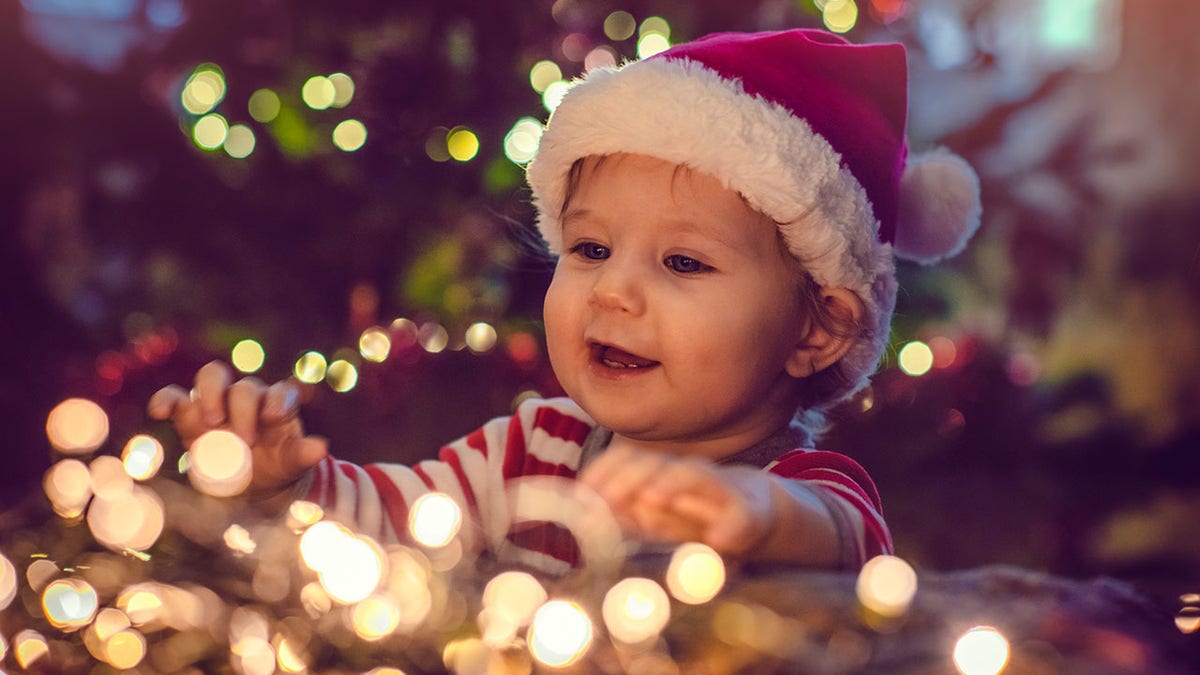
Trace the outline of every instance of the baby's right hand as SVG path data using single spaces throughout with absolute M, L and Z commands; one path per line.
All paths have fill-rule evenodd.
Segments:
M 173 384 L 157 391 L 148 402 L 148 414 L 155 419 L 172 421 L 186 449 L 203 433 L 215 429 L 228 429 L 244 439 L 252 449 L 253 471 L 250 490 L 262 494 L 277 491 L 293 484 L 327 455 L 327 440 L 306 435 L 298 415 L 300 392 L 295 382 L 280 381 L 269 387 L 256 378 L 248 377 L 233 382 L 231 368 L 219 361 L 213 361 L 202 367 L 196 375 L 194 388 L 189 392 Z

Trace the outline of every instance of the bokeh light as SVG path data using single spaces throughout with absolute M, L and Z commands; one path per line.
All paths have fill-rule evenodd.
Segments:
M 363 639 L 369 641 L 377 641 L 394 632 L 400 623 L 400 610 L 395 601 L 389 596 L 385 594 L 374 594 L 355 604 L 351 612 L 351 623 L 356 634 Z
M 154 437 L 144 434 L 139 434 L 130 438 L 122 452 L 122 462 L 125 472 L 131 477 L 140 481 L 148 480 L 157 474 L 163 463 L 165 454 L 162 444 Z
M 669 39 L 671 35 L 671 28 L 668 21 L 664 18 L 660 16 L 650 16 L 643 20 L 638 29 L 639 36 L 644 37 L 648 35 L 659 35 L 665 38 Z
M 896 618 L 904 615 L 911 605 L 917 589 L 918 581 L 916 573 L 908 563 L 902 559 L 894 556 L 882 555 L 873 558 L 864 565 L 857 578 L 856 593 L 859 601 L 864 608 L 883 618 Z
M 432 160 L 438 162 L 445 162 L 451 159 L 447 146 L 447 136 L 450 130 L 445 127 L 434 127 L 428 134 L 424 145 L 425 151 L 428 157 Z
M 317 573 L 321 586 L 332 599 L 343 604 L 353 604 L 370 596 L 379 586 L 386 572 L 386 564 L 382 552 L 369 538 L 356 536 L 345 527 L 330 521 L 323 521 L 312 526 L 300 538 L 300 550 L 302 559 L 306 565 Z
M 858 19 L 858 6 L 854 0 L 829 0 L 825 3 L 822 13 L 822 18 L 825 25 L 830 31 L 837 33 L 845 33 L 854 28 Z
M 253 339 L 243 339 L 236 343 L 231 352 L 231 363 L 239 371 L 245 373 L 254 373 L 261 369 L 265 361 L 265 350 L 259 342 Z
M 387 332 L 379 327 L 372 327 L 365 330 L 360 336 L 358 345 L 360 355 L 366 360 L 378 363 L 384 362 L 390 354 L 391 348 L 391 339 Z
M 18 589 L 18 585 L 19 581 L 15 567 L 7 557 L 0 553 L 0 611 L 5 610 L 16 596 Z
M 214 112 L 199 119 L 193 128 L 192 136 L 196 145 L 207 150 L 215 150 L 221 147 L 226 140 L 229 129 L 228 123 L 224 117 Z
M 1177 614 L 1175 618 L 1175 625 L 1180 632 L 1186 634 L 1191 634 L 1200 631 L 1200 606 L 1184 606 Z M 0 588 L 0 609 L 3 609 L 3 588 Z M 3 571 L 0 569 L 0 581 L 2 581 Z
M 311 526 L 321 521 L 324 516 L 324 511 L 318 504 L 304 500 L 297 500 L 292 502 L 288 509 L 287 520 L 288 527 L 298 532 L 303 529 Z
M 195 68 L 185 83 L 181 93 L 181 105 L 191 114 L 202 115 L 211 111 L 223 100 L 226 92 L 226 85 L 224 75 L 220 68 L 213 64 L 202 64 Z
M 332 133 L 332 138 L 334 145 L 343 151 L 348 152 L 356 151 L 363 147 L 367 138 L 367 129 L 361 121 L 354 119 L 347 119 L 336 125 Z
M 1008 661 L 1010 651 L 1007 639 L 994 628 L 989 626 L 978 626 L 969 630 L 958 639 L 953 650 L 953 661 L 959 672 L 965 675 L 996 675 L 1004 669 Z
M 421 347 L 427 352 L 435 354 L 445 350 L 449 343 L 449 335 L 446 329 L 441 325 L 435 322 L 428 322 L 421 325 L 417 332 L 417 340 Z
M 571 87 L 570 83 L 564 80 L 560 80 L 551 84 L 543 93 L 542 102 L 545 109 L 549 112 L 553 112 L 558 106 Z
M 249 114 L 255 121 L 266 124 L 276 119 L 281 109 L 280 99 L 274 90 L 263 88 L 252 93 L 247 104 Z
M 602 606 L 602 616 L 609 633 L 614 638 L 625 643 L 636 644 L 657 637 L 670 619 L 670 602 L 666 592 L 660 585 L 650 579 L 634 577 L 624 579 L 616 584 L 606 593 Z
M 669 38 L 659 33 L 648 33 L 639 38 L 637 46 L 637 54 L 640 59 L 645 59 L 665 51 L 671 47 Z
M 165 520 L 165 512 L 161 498 L 151 489 L 141 486 L 132 486 L 128 491 L 104 495 L 98 488 L 86 516 L 88 527 L 96 541 L 115 551 L 144 551 L 154 545 L 163 531 Z
M 315 110 L 325 110 L 332 106 L 336 96 L 336 90 L 334 85 L 327 76 L 318 75 L 309 78 L 302 87 L 301 98 L 306 105 Z
M 933 365 L 933 354 L 928 345 L 920 341 L 911 341 L 902 347 L 898 356 L 899 366 L 903 372 L 910 376 L 919 377 L 929 372 Z
M 504 137 L 504 151 L 507 158 L 514 163 L 520 165 L 526 164 L 536 156 L 543 130 L 542 124 L 533 117 L 521 117 L 513 126 Z
M 50 560 L 45 558 L 45 554 L 40 554 L 40 557 L 32 561 L 26 569 L 25 575 L 27 583 L 32 590 L 39 592 L 44 589 L 46 585 L 58 575 L 60 571 L 56 563 Z
M 315 384 L 321 382 L 325 377 L 327 369 L 327 362 L 324 355 L 315 351 L 309 351 L 299 357 L 294 366 L 293 371 L 296 378 L 302 382 L 310 384 Z
M 211 496 L 228 497 L 240 494 L 249 486 L 252 476 L 252 460 L 250 448 L 242 438 L 230 431 L 217 429 L 206 432 L 193 442 L 187 453 L 190 459 L 189 480 L 196 489 Z
M 469 326 L 465 334 L 465 341 L 468 348 L 473 352 L 478 353 L 482 353 L 490 351 L 495 345 L 497 341 L 497 333 L 494 327 L 485 322 L 478 322 Z
M 43 489 L 55 512 L 61 517 L 70 519 L 81 515 L 92 495 L 91 476 L 87 466 L 77 459 L 69 458 L 57 462 L 48 469 L 43 480 Z
M 229 526 L 223 533 L 223 540 L 226 546 L 233 551 L 247 555 L 254 553 L 257 547 L 256 543 L 249 532 L 246 528 L 236 523 Z
M 564 79 L 560 68 L 555 62 L 548 60 L 537 61 L 530 70 L 529 77 L 532 88 L 540 94 L 545 92 L 548 87 L 555 82 Z
M 107 414 L 95 403 L 89 400 L 80 398 L 72 398 L 63 401 L 53 408 L 47 417 L 46 430 L 50 444 L 57 450 L 66 454 L 87 454 L 99 448 L 107 439 L 109 431 L 109 422 Z
M 589 71 L 600 68 L 611 68 L 616 66 L 618 62 L 618 56 L 615 50 L 607 45 L 601 45 L 588 52 L 584 59 L 584 68 Z
M 334 90 L 334 96 L 330 107 L 343 108 L 350 104 L 353 98 L 355 91 L 355 85 L 352 78 L 348 75 L 344 73 L 339 72 L 328 75 L 328 79 Z
M 332 362 L 328 367 L 326 375 L 326 383 L 335 391 L 341 393 L 349 392 L 357 385 L 358 377 L 358 372 L 356 367 L 348 361 L 339 359 Z
M 32 629 L 27 629 L 18 633 L 13 637 L 12 646 L 18 665 L 27 670 L 34 664 L 49 653 L 49 646 L 44 636 Z
M 103 660 L 115 668 L 121 670 L 127 670 L 136 667 L 146 655 L 147 647 L 146 638 L 138 631 L 131 628 L 117 632 L 104 642 L 103 655 Z
M 64 632 L 73 632 L 88 625 L 97 613 L 99 601 L 96 590 L 87 582 L 77 578 L 67 578 L 53 581 L 42 592 L 42 606 L 44 614 L 52 626 Z
M 446 140 L 447 150 L 451 158 L 461 162 L 467 162 L 475 158 L 480 146 L 478 138 L 474 132 L 464 127 L 455 127 L 448 132 Z
M 548 598 L 546 591 L 539 581 L 528 573 L 516 571 L 506 571 L 492 578 L 485 587 L 482 598 L 483 607 L 515 628 L 524 626 L 529 624 L 538 608 L 544 604 Z
M 605 35 L 609 40 L 616 41 L 622 41 L 631 37 L 637 29 L 637 23 L 633 15 L 626 11 L 618 10 L 609 14 L 605 19 L 603 25 L 603 30 Z
M 256 139 L 253 131 L 247 126 L 243 124 L 236 124 L 229 127 L 224 144 L 224 149 L 228 155 L 236 159 L 242 159 L 248 156 L 254 151 L 256 144 Z
M 592 640 L 593 631 L 591 620 L 580 606 L 572 601 L 556 600 L 545 603 L 535 613 L 528 635 L 529 648 L 533 656 L 540 662 L 552 667 L 564 667 L 575 663 L 586 652 Z
M 957 356 L 957 347 L 952 339 L 942 336 L 935 336 L 928 341 L 928 345 L 932 355 L 932 367 L 939 369 L 946 369 L 951 367 L 955 363 Z
M 432 548 L 442 547 L 450 543 L 462 525 L 462 512 L 458 505 L 450 496 L 443 493 L 433 492 L 421 496 L 414 502 L 409 515 L 409 530 L 414 540 L 423 545 Z
M 672 596 L 686 604 L 701 604 L 709 601 L 717 595 L 723 587 L 726 579 L 726 572 L 723 560 L 711 547 L 696 542 L 682 544 L 674 551 L 666 573 L 667 586 Z

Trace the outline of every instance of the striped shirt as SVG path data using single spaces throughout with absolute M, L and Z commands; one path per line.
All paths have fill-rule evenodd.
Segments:
M 573 480 L 580 469 L 585 443 L 596 425 L 570 398 L 526 399 L 512 416 L 493 419 L 475 431 L 440 448 L 437 460 L 424 460 L 411 467 L 384 463 L 362 466 L 328 457 L 315 467 L 307 498 L 323 506 L 330 516 L 386 543 L 408 540 L 409 507 L 422 495 L 436 491 L 451 496 L 463 511 L 464 520 L 478 525 L 462 529 L 463 544 L 472 550 L 487 549 L 501 560 L 521 563 L 552 573 L 563 573 L 580 562 L 580 550 L 574 536 L 559 523 L 525 522 L 512 518 L 509 488 L 520 477 L 553 475 Z M 855 569 L 873 556 L 892 552 L 892 544 L 874 484 L 863 468 L 851 459 L 835 452 L 797 449 L 786 452 L 765 466 L 766 471 L 796 481 L 792 486 L 815 494 L 829 509 L 840 533 L 842 566 Z

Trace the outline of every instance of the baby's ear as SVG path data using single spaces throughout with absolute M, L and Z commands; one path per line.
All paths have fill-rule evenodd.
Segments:
M 796 378 L 808 377 L 831 366 L 843 357 L 857 341 L 864 309 L 863 303 L 856 293 L 846 288 L 822 288 L 819 292 L 819 300 L 829 321 L 819 321 L 809 316 L 804 324 L 804 332 L 788 359 L 785 368 L 789 375 Z

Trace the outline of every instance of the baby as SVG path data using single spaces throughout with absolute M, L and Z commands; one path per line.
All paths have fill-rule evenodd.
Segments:
M 428 491 L 446 492 L 467 513 L 477 540 L 499 558 L 561 572 L 578 563 L 579 545 L 554 523 L 513 523 L 505 490 L 518 477 L 545 474 L 577 479 L 600 495 L 630 534 L 647 541 L 701 541 L 728 555 L 817 567 L 851 569 L 893 547 L 875 488 L 866 471 L 845 455 L 809 449 L 821 429 L 825 410 L 865 387 L 885 348 L 896 293 L 894 255 L 929 263 L 959 251 L 979 222 L 978 183 L 968 165 L 944 150 L 910 159 L 905 142 L 906 63 L 901 45 L 854 45 L 822 31 L 799 29 L 768 33 L 712 35 L 617 69 L 593 70 L 570 90 L 548 123 L 537 157 L 528 170 L 541 234 L 558 260 L 543 308 L 550 364 L 569 398 L 526 400 L 511 416 L 494 419 L 411 468 L 386 463 L 361 467 L 328 457 L 324 440 L 306 435 L 297 416 L 297 389 L 286 381 L 269 387 L 250 377 L 233 382 L 229 367 L 215 362 L 200 369 L 192 392 L 169 386 L 151 398 L 152 417 L 173 420 L 185 445 L 210 428 L 229 427 L 251 444 L 254 460 L 253 495 L 314 499 L 332 516 L 391 542 L 405 537 L 409 504 Z

